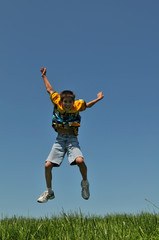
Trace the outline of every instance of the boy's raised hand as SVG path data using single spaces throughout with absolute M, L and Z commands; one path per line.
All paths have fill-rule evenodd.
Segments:
M 40 72 L 43 74 L 40 76 L 44 77 L 42 76 L 46 75 L 46 68 L 44 67 L 42 68 L 41 68 Z
M 97 99 L 101 100 L 102 99 L 104 98 L 103 92 L 99 92 L 97 95 Z
M 99 101 L 104 98 L 103 92 L 99 92 L 97 95 L 97 98 L 87 103 L 86 102 L 86 107 L 89 108 L 90 108 Z

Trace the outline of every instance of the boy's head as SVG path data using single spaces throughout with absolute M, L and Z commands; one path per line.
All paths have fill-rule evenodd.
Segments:
M 63 106 L 64 110 L 68 111 L 71 110 L 72 107 L 74 103 L 75 99 L 75 95 L 72 91 L 68 90 L 65 90 L 60 93 L 60 94 L 62 106 Z

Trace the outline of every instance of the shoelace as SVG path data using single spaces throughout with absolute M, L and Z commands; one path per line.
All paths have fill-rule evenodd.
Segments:
M 48 193 L 47 192 L 48 191 L 43 192 L 42 196 L 44 196 Z

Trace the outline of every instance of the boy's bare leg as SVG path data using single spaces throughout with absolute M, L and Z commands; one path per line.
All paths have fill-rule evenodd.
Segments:
M 46 162 L 45 167 L 45 176 L 47 188 L 52 188 L 52 173 L 53 163 L 49 162 Z
M 45 167 L 45 173 L 46 183 L 48 191 L 46 191 L 39 197 L 37 201 L 40 203 L 44 203 L 55 198 L 54 191 L 52 189 L 52 169 L 54 165 L 50 162 L 46 162 Z
M 90 196 L 89 187 L 89 183 L 87 179 L 87 167 L 82 157 L 78 157 L 77 159 L 76 157 L 76 163 L 78 166 L 81 173 L 83 179 L 81 183 L 82 190 L 81 193 L 82 197 L 86 200 L 88 200 Z
M 77 165 L 78 165 L 80 172 L 84 181 L 88 180 L 87 179 L 87 167 L 82 157 L 77 157 L 79 158 L 75 158 L 77 159 L 75 160 Z

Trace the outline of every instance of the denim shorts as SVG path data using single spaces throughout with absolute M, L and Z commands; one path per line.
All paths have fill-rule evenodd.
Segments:
M 58 134 L 58 135 L 49 155 L 47 159 L 46 158 L 46 162 L 52 162 L 56 166 L 60 166 L 64 158 L 66 153 L 67 153 L 68 160 L 71 166 L 72 165 L 77 164 L 75 163 L 75 159 L 78 157 L 82 157 L 83 159 L 83 155 L 81 151 L 77 137 L 78 136 L 76 136 L 72 134 Z

